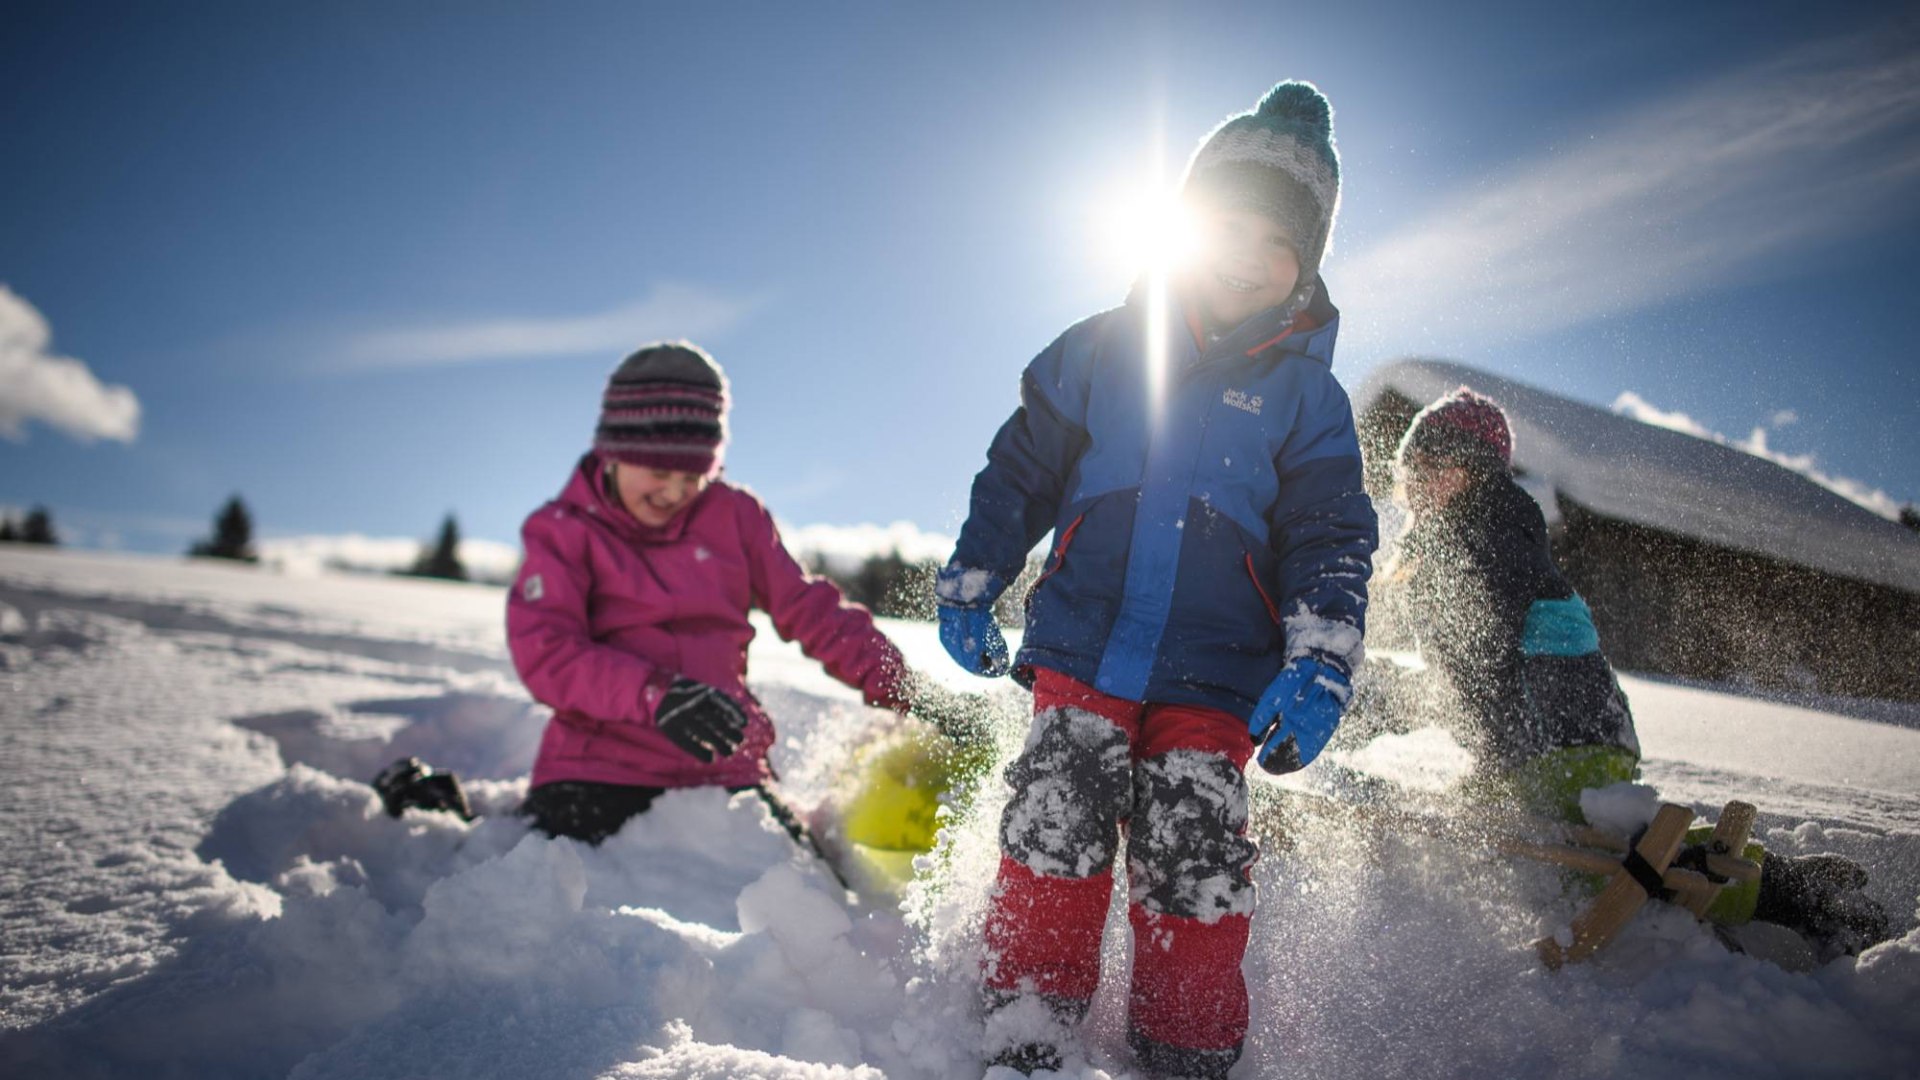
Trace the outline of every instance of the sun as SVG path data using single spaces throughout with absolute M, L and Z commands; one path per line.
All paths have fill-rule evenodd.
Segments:
M 1175 190 L 1156 184 L 1123 189 L 1101 202 L 1095 225 L 1099 235 L 1096 247 L 1104 253 L 1103 261 L 1130 275 L 1169 274 L 1194 255 L 1197 233 L 1190 213 Z

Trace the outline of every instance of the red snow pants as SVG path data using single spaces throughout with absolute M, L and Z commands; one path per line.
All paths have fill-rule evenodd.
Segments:
M 1129 1007 L 1129 1036 L 1142 1066 L 1155 1073 L 1220 1076 L 1237 1060 L 1248 1022 L 1247 990 L 1241 970 L 1255 898 L 1249 870 L 1257 852 L 1247 838 L 1245 765 L 1253 747 L 1245 724 L 1231 713 L 1200 706 L 1141 703 L 1111 697 L 1055 671 L 1036 671 L 1034 729 L 1023 752 L 1005 770 L 1013 793 L 1000 825 L 1001 860 L 985 928 L 988 957 L 984 979 L 989 1009 L 1037 993 L 1064 1023 L 1082 1019 L 1099 981 L 1101 943 L 1120 838 L 1126 836 L 1133 954 Z

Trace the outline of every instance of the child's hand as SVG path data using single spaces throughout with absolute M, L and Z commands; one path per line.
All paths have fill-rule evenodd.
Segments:
M 992 605 L 1006 586 L 991 572 L 950 564 L 936 576 L 935 589 L 939 605 L 940 640 L 957 664 L 976 675 L 995 677 L 1007 674 L 1010 669 L 1008 648 L 992 612 Z
M 918 673 L 911 673 L 907 679 L 908 693 L 903 712 L 934 726 L 947 739 L 959 746 L 971 746 L 990 738 L 994 707 L 991 701 L 982 695 L 953 691 Z
M 955 608 L 943 606 L 939 610 L 940 639 L 952 658 L 970 673 L 986 677 L 997 677 L 1007 674 L 1010 669 L 1008 647 L 990 609 Z
M 1312 762 L 1324 748 L 1337 726 L 1352 689 L 1349 677 L 1337 667 L 1308 655 L 1290 661 L 1264 692 L 1249 720 L 1249 729 L 1256 746 L 1256 759 L 1268 773 L 1281 774 L 1295 771 Z
M 680 675 L 661 698 L 656 714 L 656 727 L 679 747 L 704 763 L 733 753 L 742 742 L 748 722 L 748 715 L 735 700 L 717 688 Z

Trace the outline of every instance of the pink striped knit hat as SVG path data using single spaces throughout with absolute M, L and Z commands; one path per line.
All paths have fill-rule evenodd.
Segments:
M 636 466 L 711 475 L 720 465 L 727 432 L 728 383 L 721 368 L 705 351 L 685 340 L 646 345 L 625 359 L 609 379 L 593 446 L 601 456 Z

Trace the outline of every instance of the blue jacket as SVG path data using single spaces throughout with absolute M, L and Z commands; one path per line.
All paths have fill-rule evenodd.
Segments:
M 1167 319 L 1163 402 L 1156 417 L 1149 387 L 1146 302 L 1138 289 L 1125 305 L 1073 325 L 1027 367 L 1019 407 L 998 432 L 975 484 L 954 561 L 1012 581 L 1037 541 L 1052 529 L 1055 546 L 1028 601 L 1028 623 L 1015 672 L 1045 666 L 1124 700 L 1210 705 L 1245 718 L 1288 656 L 1314 652 L 1349 667 L 1357 662 L 1378 526 L 1362 482 L 1361 459 L 1348 396 L 1329 371 L 1339 316 L 1320 288 L 1313 306 L 1290 324 L 1276 311 L 1258 315 L 1202 350 L 1175 303 Z

